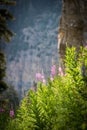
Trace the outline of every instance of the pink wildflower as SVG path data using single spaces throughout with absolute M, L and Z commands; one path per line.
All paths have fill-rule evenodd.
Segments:
M 87 49 L 87 45 L 85 45 L 86 50 Z
M 64 75 L 63 71 L 61 67 L 58 68 L 59 74 L 60 76 L 64 76 Z
M 44 75 L 42 75 L 42 83 L 46 84 L 46 81 Z
M 36 73 L 36 80 L 41 82 L 45 84 L 46 82 L 46 81 L 43 74 L 39 73 Z
M 51 74 L 50 79 L 52 82 L 54 79 Z
M 46 84 L 46 80 L 44 79 L 41 81 L 45 84 Z
M 56 66 L 54 64 L 51 68 L 51 74 L 53 78 L 56 74 Z
M 13 118 L 14 116 L 14 110 L 10 110 L 10 117 Z
M 42 81 L 42 74 L 40 73 L 36 73 L 36 80 L 38 81 Z
M 2 108 L 0 108 L 0 113 L 4 112 L 5 110 Z

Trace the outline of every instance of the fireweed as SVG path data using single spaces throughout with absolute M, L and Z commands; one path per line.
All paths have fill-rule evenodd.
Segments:
M 14 110 L 10 110 L 10 113 L 9 114 L 12 119 L 14 116 Z
M 44 75 L 40 73 L 36 73 L 36 79 L 39 83 L 39 81 L 43 83 L 47 83 L 46 82 Z
M 6 130 L 6 127 L 11 119 L 14 117 L 14 110 L 10 110 L 6 108 L 7 109 L 0 107 L 0 130 Z

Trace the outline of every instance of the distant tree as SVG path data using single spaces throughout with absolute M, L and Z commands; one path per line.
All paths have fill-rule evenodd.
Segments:
M 10 20 L 14 20 L 14 17 L 10 11 L 7 10 L 9 9 L 6 9 L 7 4 L 8 5 L 15 5 L 16 2 L 15 1 L 7 0 L 0 0 L 0 40 L 5 40 L 3 41 L 9 42 L 11 38 L 13 35 L 13 33 L 9 28 L 7 24 L 7 21 Z M 5 5 L 6 5 L 6 6 L 5 6 Z
M 0 0 L 0 41 L 3 40 L 6 42 L 9 42 L 12 36 L 13 36 L 13 32 L 9 30 L 11 29 L 8 28 L 7 21 L 9 20 L 13 20 L 14 18 L 14 16 L 7 10 L 5 5 L 14 5 L 17 3 L 15 1 L 7 0 Z M 3 53 L 3 52 L 0 51 L 0 93 L 6 89 L 7 87 L 6 83 L 3 81 L 3 79 L 5 75 L 6 64 L 5 57 Z
M 7 22 L 10 20 L 14 20 L 14 16 L 12 15 L 10 11 L 8 11 L 7 6 L 8 4 L 8 6 L 13 5 L 17 4 L 16 3 L 15 1 L 9 0 L 0 0 L 0 43 L 1 41 L 8 42 L 10 41 L 12 36 L 13 36 L 14 33 L 9 29 Z M 5 102 L 2 98 L 2 94 L 8 87 L 8 86 L 3 79 L 5 75 L 6 66 L 6 62 L 4 53 L 0 50 L 0 103 L 1 105 L 4 101 Z
M 3 81 L 3 79 L 5 75 L 6 66 L 6 62 L 4 54 L 1 52 L 0 53 L 0 93 L 1 93 L 7 88 L 7 84 Z

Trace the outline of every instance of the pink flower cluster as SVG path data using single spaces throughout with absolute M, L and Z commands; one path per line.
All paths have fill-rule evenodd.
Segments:
M 0 113 L 4 112 L 5 110 L 2 108 L 0 108 Z
M 53 78 L 56 74 L 56 66 L 54 64 L 51 68 L 51 74 Z
M 53 81 L 54 77 L 56 74 L 56 66 L 54 64 L 51 68 L 51 71 L 50 80 Z
M 13 118 L 14 116 L 14 110 L 10 110 L 10 117 Z
M 51 74 L 50 79 L 52 81 L 54 80 L 54 76 L 53 78 Z
M 43 74 L 39 73 L 36 73 L 36 80 L 41 82 L 45 84 L 46 82 L 46 81 Z M 50 80 L 53 81 L 54 79 L 55 74 L 56 76 L 56 65 L 52 65 L 51 70 Z M 65 75 L 61 67 L 59 67 L 58 70 L 58 74 L 61 76 L 65 76 Z
M 45 84 L 46 82 L 46 81 L 43 74 L 39 73 L 36 73 L 36 80 L 41 82 Z
M 42 74 L 40 73 L 36 73 L 36 80 L 38 81 L 42 81 Z
M 14 116 L 14 110 L 10 110 L 9 115 L 12 119 Z M 0 107 L 0 113 L 5 112 L 5 110 L 4 109 Z
M 51 68 L 51 73 L 50 80 L 53 81 L 54 77 L 56 74 L 56 66 L 54 64 Z M 61 67 L 58 68 L 58 73 L 60 76 L 64 76 L 64 73 Z
M 60 76 L 64 76 L 64 73 L 61 67 L 59 67 L 58 70 Z
M 86 50 L 87 49 L 87 45 L 85 45 Z

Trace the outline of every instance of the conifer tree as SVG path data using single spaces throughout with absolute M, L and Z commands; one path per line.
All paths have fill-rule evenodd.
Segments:
M 12 14 L 7 8 L 7 6 L 15 5 L 17 3 L 15 1 L 9 0 L 0 0 L 0 44 L 1 42 L 1 41 L 8 42 L 10 42 L 11 38 L 12 37 L 14 33 L 9 29 L 7 22 L 10 20 L 14 20 L 14 16 Z M 2 92 L 6 90 L 8 87 L 8 86 L 3 79 L 5 75 L 6 66 L 6 62 L 4 53 L 0 50 L 0 103 L 3 102 L 2 99 Z
M 7 5 L 15 5 L 15 1 L 7 0 L 0 0 L 0 40 L 4 40 L 5 42 L 9 42 L 14 33 L 10 30 L 7 24 L 7 21 L 12 20 L 14 20 L 14 17 L 11 12 L 7 9 L 6 8 Z
M 0 53 L 0 93 L 1 93 L 7 88 L 7 84 L 3 81 L 4 76 L 5 76 L 6 62 L 4 54 L 1 52 Z

